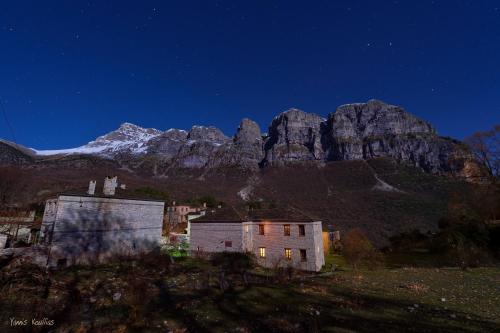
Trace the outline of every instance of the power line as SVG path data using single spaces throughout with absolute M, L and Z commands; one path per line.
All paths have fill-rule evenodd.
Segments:
M 4 106 L 4 104 L 1 98 L 0 99 L 0 109 L 1 109 L 7 126 L 10 131 L 11 135 L 12 142 L 15 143 L 17 142 L 16 139 L 13 128 L 10 123 L 7 116 L 6 110 Z

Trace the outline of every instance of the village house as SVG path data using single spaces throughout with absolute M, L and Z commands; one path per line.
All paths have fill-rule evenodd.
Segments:
M 201 207 L 192 206 L 188 205 L 177 205 L 175 201 L 173 201 L 171 206 L 167 207 L 166 221 L 172 226 L 175 226 L 180 224 L 184 224 L 188 222 L 188 218 L 190 214 L 201 214 L 206 208 L 206 203 Z
M 116 255 L 132 255 L 152 250 L 161 244 L 164 209 L 164 202 L 159 201 L 121 197 L 114 197 L 118 184 L 116 178 L 106 178 L 103 196 L 95 196 L 95 181 L 90 183 L 89 190 L 86 194 L 61 194 L 55 199 L 47 200 L 42 223 L 42 241 L 49 249 L 49 257 L 47 261 L 50 266 L 64 266 L 79 263 L 100 262 Z
M 207 211 L 206 215 L 194 220 L 190 221 L 189 236 L 191 253 L 236 252 L 248 252 L 254 254 L 259 264 L 266 267 L 274 267 L 278 266 L 285 267 L 290 266 L 298 269 L 310 271 L 319 271 L 325 263 L 324 256 L 322 228 L 322 222 L 311 218 L 294 209 L 287 209 L 251 210 L 242 215 L 232 207 L 226 207 L 221 209 Z
M 40 229 L 40 221 L 35 221 L 35 211 L 29 211 L 17 209 L 11 209 L 0 212 L 0 249 L 4 248 L 8 246 L 31 245 L 37 243 Z

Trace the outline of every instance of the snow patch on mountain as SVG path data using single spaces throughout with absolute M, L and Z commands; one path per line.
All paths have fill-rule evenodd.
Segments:
M 104 156 L 112 156 L 119 153 L 142 154 L 147 152 L 148 145 L 147 145 L 150 140 L 157 137 L 163 133 L 162 131 L 152 128 L 145 128 L 129 123 L 123 123 L 118 129 L 107 134 L 99 137 L 85 145 L 75 148 L 56 150 L 40 150 L 32 149 L 38 155 L 44 156 L 64 154 L 96 154 Z

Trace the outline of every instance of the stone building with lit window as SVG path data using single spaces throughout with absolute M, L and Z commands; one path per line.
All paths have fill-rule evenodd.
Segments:
M 311 218 L 294 209 L 287 209 L 251 210 L 243 214 L 232 207 L 227 207 L 222 209 L 207 211 L 206 215 L 190 222 L 190 249 L 192 253 L 201 252 L 249 252 L 255 255 L 259 264 L 266 267 L 274 267 L 278 266 L 285 267 L 290 266 L 298 269 L 310 271 L 319 271 L 325 263 L 324 257 L 322 231 L 322 222 Z

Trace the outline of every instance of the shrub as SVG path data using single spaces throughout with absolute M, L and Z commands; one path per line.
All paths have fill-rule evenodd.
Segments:
M 343 254 L 346 260 L 353 268 L 357 268 L 359 264 L 364 263 L 369 263 L 371 268 L 379 265 L 382 259 L 381 255 L 378 251 L 372 244 L 370 241 L 360 229 L 356 228 L 348 232 L 343 241 Z

